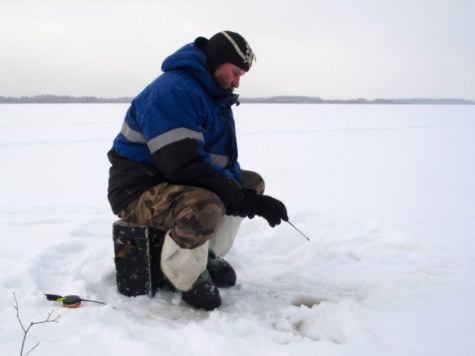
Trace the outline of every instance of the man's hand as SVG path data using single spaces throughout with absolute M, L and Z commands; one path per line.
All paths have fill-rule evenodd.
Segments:
M 264 195 L 259 195 L 250 191 L 245 191 L 244 196 L 236 211 L 231 212 L 235 215 L 252 218 L 256 215 L 260 216 L 266 219 L 271 227 L 274 227 L 284 221 L 288 221 L 287 211 L 285 205 L 280 201 L 270 196 Z

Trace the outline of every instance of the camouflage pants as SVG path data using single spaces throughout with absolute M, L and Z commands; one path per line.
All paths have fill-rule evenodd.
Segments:
M 144 193 L 124 210 L 119 213 L 119 217 L 128 222 L 150 226 L 165 231 L 170 231 L 170 236 L 180 247 L 192 249 L 203 244 L 213 236 L 216 227 L 225 213 L 224 205 L 215 193 L 205 189 L 196 187 L 164 183 L 160 183 Z M 255 189 L 257 193 L 262 194 L 266 185 L 261 176 L 255 172 L 242 170 L 243 187 Z

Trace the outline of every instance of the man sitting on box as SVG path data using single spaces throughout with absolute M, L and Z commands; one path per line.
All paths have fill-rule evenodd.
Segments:
M 126 114 L 121 130 L 108 154 L 111 163 L 108 196 L 113 212 L 125 221 L 154 227 L 166 231 L 160 262 L 161 271 L 176 290 L 181 291 L 183 300 L 196 307 L 211 310 L 222 305 L 218 287 L 233 286 L 236 282 L 236 274 L 231 265 L 221 258 L 231 247 L 243 217 L 263 216 L 272 227 L 288 219 L 284 203 L 264 194 L 264 179 L 257 173 L 240 169 L 233 114 L 231 106 L 238 103 L 238 96 L 232 92 L 239 86 L 241 77 L 249 70 L 255 58 L 247 41 L 235 32 L 223 31 L 208 39 L 201 37 L 181 48 L 164 60 L 162 67 L 163 73 L 142 91 L 132 102 Z

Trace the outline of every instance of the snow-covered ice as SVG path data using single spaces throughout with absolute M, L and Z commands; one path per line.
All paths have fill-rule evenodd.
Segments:
M 235 109 L 242 167 L 260 172 L 267 181 L 267 193 L 286 202 L 292 222 L 312 239 L 309 243 L 287 223 L 272 229 L 261 219 L 246 220 L 227 259 L 236 269 L 239 283 L 232 289 L 222 289 L 223 307 L 211 312 L 199 311 L 177 302 L 172 292 L 159 292 L 152 300 L 145 296 L 128 298 L 116 292 L 111 225 L 116 219 L 110 211 L 106 196 L 108 168 L 106 153 L 119 129 L 128 105 L 121 104 L 0 105 L 0 234 L 1 238 L 0 311 L 0 355 L 18 355 L 23 334 L 15 315 L 13 292 L 17 297 L 23 323 L 44 320 L 50 311 L 60 316 L 59 322 L 34 326 L 28 334 L 26 350 L 41 342 L 31 355 L 67 354 L 72 355 L 366 355 L 472 355 L 475 351 L 475 106 L 310 105 L 273 105 L 243 104 Z M 66 309 L 46 300 L 43 293 L 74 294 L 106 302 L 108 306 L 84 303 L 79 309 Z

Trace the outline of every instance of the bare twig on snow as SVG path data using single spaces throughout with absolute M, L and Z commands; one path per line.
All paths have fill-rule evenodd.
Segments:
M 17 299 L 15 293 L 13 292 L 15 303 L 16 304 L 12 306 L 16 309 L 16 312 L 17 318 L 22 329 L 24 333 L 22 343 L 21 345 L 20 356 L 27 355 L 35 349 L 39 345 L 39 341 L 25 354 L 23 354 L 27 335 L 31 328 L 32 327 L 36 325 L 47 323 L 58 323 L 59 315 L 54 317 L 53 319 L 53 316 L 54 310 L 50 312 L 45 320 L 37 322 L 32 321 L 26 329 L 21 319 L 19 313 L 19 308 Z

